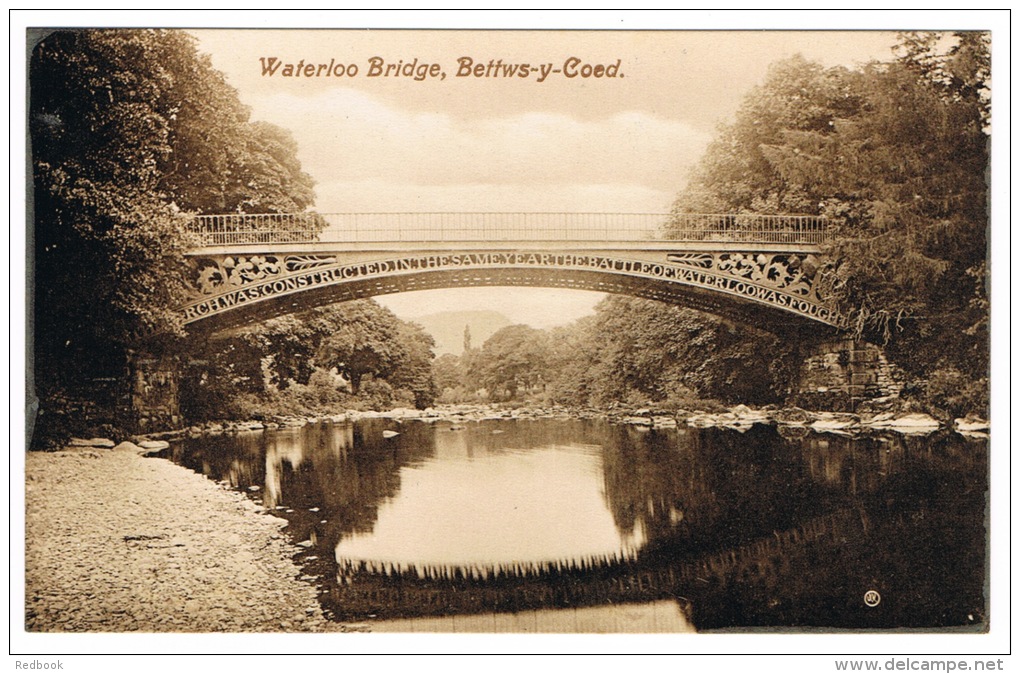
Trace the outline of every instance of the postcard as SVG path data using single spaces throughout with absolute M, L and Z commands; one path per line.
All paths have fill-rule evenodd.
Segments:
M 712 652 L 699 636 L 840 635 L 856 653 L 876 634 L 917 634 L 930 645 L 951 632 L 977 654 L 999 616 L 987 525 L 992 506 L 990 267 L 993 32 L 961 22 L 960 30 L 807 30 L 587 29 L 440 27 L 207 27 L 193 26 L 27 27 L 26 404 L 24 611 L 14 623 L 31 645 L 57 635 L 322 634 L 342 653 L 368 634 L 654 634 L 677 651 Z

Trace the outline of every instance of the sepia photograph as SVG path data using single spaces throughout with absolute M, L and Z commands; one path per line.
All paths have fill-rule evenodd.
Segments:
M 206 635 L 303 640 L 273 652 L 506 652 L 505 646 L 465 646 L 465 635 L 559 636 L 541 651 L 732 653 L 709 634 L 766 652 L 797 653 L 775 636 L 840 638 L 817 653 L 992 653 L 990 633 L 1010 623 L 1008 576 L 993 574 L 992 547 L 1009 539 L 1009 529 L 991 529 L 993 499 L 1009 500 L 1008 410 L 999 406 L 992 434 L 993 384 L 1009 386 L 1003 352 L 992 353 L 991 250 L 1007 241 L 993 225 L 993 184 L 991 83 L 997 40 L 1002 11 L 935 24 L 916 13 L 860 31 L 850 20 L 795 29 L 782 12 L 764 29 L 697 24 L 693 12 L 634 12 L 633 20 L 597 25 L 570 11 L 558 23 L 459 25 L 439 17 L 395 26 L 382 11 L 359 22 L 265 13 L 213 22 L 197 11 L 149 21 L 116 13 L 78 22 L 29 16 L 11 34 L 12 55 L 24 44 L 24 108 L 12 102 L 13 189 L 25 189 L 22 242 L 10 255 L 24 260 L 23 350 L 24 428 L 12 431 L 12 556 L 11 629 L 22 654 L 230 652 L 234 648 L 184 640 Z M 1008 328 L 1008 281 L 995 285 L 998 328 Z M 938 669 L 935 662 L 875 659 L 877 669 Z M 655 642 L 592 642 L 591 635 L 655 635 Z M 825 670 L 869 668 L 871 661 L 828 660 Z M 876 647 L 875 636 L 909 635 L 918 641 Z M 971 657 L 961 669 L 1003 669 Z M 115 637 L 100 648 L 73 635 Z M 270 648 L 249 639 L 239 653 Z

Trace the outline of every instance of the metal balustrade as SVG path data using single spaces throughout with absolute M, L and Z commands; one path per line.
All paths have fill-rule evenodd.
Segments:
M 787 243 L 822 244 L 828 241 L 827 220 L 819 216 L 794 215 L 693 214 L 539 212 L 491 213 L 433 212 L 429 213 L 348 213 L 234 214 L 194 216 L 187 227 L 199 246 L 281 243 L 339 243 L 501 241 L 600 242 L 669 240 L 706 242 Z

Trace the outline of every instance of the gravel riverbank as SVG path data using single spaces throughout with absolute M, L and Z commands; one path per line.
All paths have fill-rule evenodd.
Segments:
M 252 501 L 166 460 L 142 457 L 133 449 L 70 448 L 66 451 L 48 453 L 30 452 L 26 457 L 26 630 L 41 632 L 344 632 L 353 627 L 330 622 L 322 614 L 313 583 L 303 578 L 292 557 L 296 551 L 283 530 L 284 520 L 259 512 Z

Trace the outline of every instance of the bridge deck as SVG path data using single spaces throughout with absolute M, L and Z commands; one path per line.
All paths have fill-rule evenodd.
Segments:
M 649 253 L 658 251 L 677 252 L 728 252 L 819 253 L 822 245 L 811 243 L 771 243 L 728 241 L 636 240 L 620 240 L 614 241 L 522 239 L 518 240 L 484 241 L 479 240 L 346 242 L 317 241 L 302 243 L 230 243 L 208 244 L 188 251 L 188 256 L 197 257 L 226 254 L 247 255 L 271 253 L 280 255 L 291 254 L 384 253 L 475 251 L 544 251 L 553 250 L 567 252 L 621 252 Z

